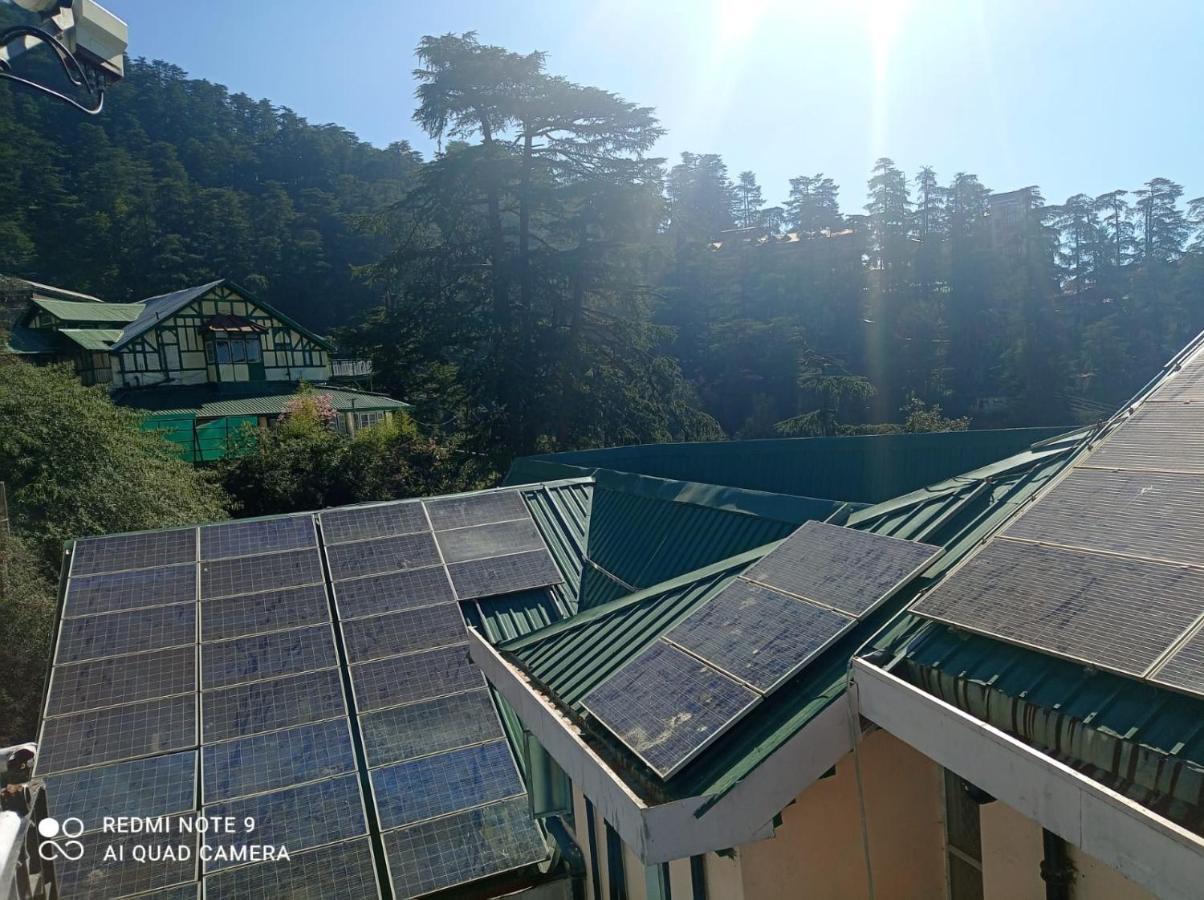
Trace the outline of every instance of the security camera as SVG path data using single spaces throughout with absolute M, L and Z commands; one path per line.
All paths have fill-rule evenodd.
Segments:
M 43 16 L 44 27 L 84 62 L 98 69 L 111 81 L 123 77 L 123 56 L 128 44 L 128 28 L 125 22 L 92 0 L 13 0 L 18 6 Z

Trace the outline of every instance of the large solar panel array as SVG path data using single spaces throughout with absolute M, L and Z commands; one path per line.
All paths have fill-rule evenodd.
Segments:
M 1198 354 L 1159 387 L 1042 496 L 914 606 L 917 612 L 976 632 L 1197 694 L 1204 694 L 1204 485 L 1204 415 L 1198 401 L 1204 398 L 1204 355 Z
M 807 522 L 766 556 L 592 690 L 583 700 L 584 708 L 663 778 L 671 777 L 745 715 L 911 579 L 940 552 L 940 548 L 816 522 Z
M 540 832 L 527 812 L 526 793 L 484 677 L 469 658 L 465 625 L 457 600 L 483 595 L 457 591 L 452 567 L 464 560 L 489 562 L 528 552 L 541 554 L 555 568 L 521 498 L 515 491 L 428 502 L 415 501 L 322 513 L 321 523 L 378 825 L 388 851 L 390 877 L 396 897 L 412 897 L 536 862 L 547 855 Z M 472 835 L 454 823 L 502 821 L 506 803 L 522 809 L 522 815 L 504 818 L 513 833 Z M 544 571 L 516 584 L 495 582 L 485 595 L 559 582 L 559 571 Z M 434 833 L 455 835 L 456 843 L 432 845 L 425 836 Z

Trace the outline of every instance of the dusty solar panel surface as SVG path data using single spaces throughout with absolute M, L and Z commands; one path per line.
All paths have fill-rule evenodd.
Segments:
M 80 540 L 73 549 L 44 717 L 36 774 L 51 783 L 51 814 L 66 816 L 197 814 L 256 818 L 256 844 L 287 844 L 294 865 L 215 860 L 144 868 L 84 862 L 67 870 L 64 881 L 81 896 L 197 897 L 201 887 L 206 897 L 377 896 L 380 890 L 369 832 L 381 831 L 395 897 L 414 896 L 531 864 L 548 857 L 543 833 L 529 815 L 525 789 L 486 681 L 468 656 L 467 635 L 458 602 L 558 583 L 562 579 L 517 490 L 426 502 L 410 501 L 153 533 Z M 210 851 L 246 843 L 245 837 L 209 834 L 200 839 Z M 464 566 L 458 594 L 451 571 Z M 436 834 L 460 845 L 431 844 Z M 168 834 L 167 843 L 195 839 Z
M 671 778 L 763 700 L 801 670 L 914 576 L 941 551 L 939 547 L 894 539 L 810 521 L 595 688 L 581 701 L 584 709 L 663 778 Z
M 989 636 L 1197 694 L 1204 694 L 1204 484 L 1204 360 L 1198 355 L 1167 380 L 1105 435 L 1098 445 L 979 552 L 957 568 L 914 606 L 916 612 Z

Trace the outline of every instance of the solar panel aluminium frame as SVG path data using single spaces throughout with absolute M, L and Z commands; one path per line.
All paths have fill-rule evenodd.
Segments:
M 630 752 L 636 755 L 646 766 L 665 780 L 673 777 L 763 702 L 766 695 L 760 693 L 742 680 L 738 679 L 706 660 L 666 640 L 661 636 L 651 643 L 608 676 L 606 681 L 629 666 L 647 649 L 660 642 L 677 653 L 683 654 L 699 662 L 754 693 L 755 697 L 734 715 L 699 743 L 684 757 L 664 772 L 660 770 L 639 751 L 635 750 L 627 741 L 591 710 L 583 697 L 580 705 L 601 725 Z

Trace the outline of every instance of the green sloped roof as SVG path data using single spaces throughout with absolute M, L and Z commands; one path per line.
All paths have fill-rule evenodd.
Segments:
M 144 309 L 139 303 L 98 303 L 86 301 L 70 301 L 35 297 L 32 301 L 35 305 L 64 322 L 93 323 L 115 323 L 124 324 L 134 321 Z
M 116 404 L 144 410 L 160 416 L 173 415 L 193 415 L 200 418 L 217 418 L 231 416 L 268 416 L 280 414 L 296 392 L 298 385 L 288 382 L 264 382 L 221 387 L 215 385 L 179 386 L 169 385 L 121 390 L 113 394 Z M 335 409 L 341 411 L 397 410 L 409 408 L 409 404 L 379 394 L 316 385 L 315 392 L 329 396 Z
M 7 352 L 19 355 L 35 355 L 56 354 L 65 350 L 55 331 L 40 329 L 32 329 L 24 326 L 14 325 L 9 332 L 5 347 Z
M 69 329 L 63 328 L 58 332 L 85 350 L 107 352 L 119 338 L 122 332 L 118 329 L 101 329 L 97 328 L 85 329 Z

